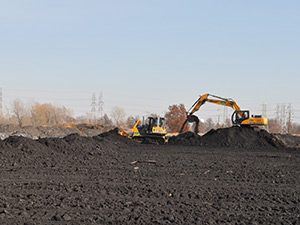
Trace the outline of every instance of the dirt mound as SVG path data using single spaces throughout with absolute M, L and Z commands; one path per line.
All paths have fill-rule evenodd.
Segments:
M 189 132 L 172 137 L 169 140 L 169 144 L 174 145 L 204 146 L 209 147 L 219 147 L 242 148 L 257 148 L 272 147 L 281 148 L 285 145 L 273 135 L 264 130 L 256 131 L 250 127 L 231 127 L 229 128 L 225 128 L 214 130 L 210 130 L 209 132 L 202 136 Z
M 127 138 L 129 137 L 122 136 L 118 133 L 120 129 L 116 128 L 109 131 L 110 132 L 105 132 L 97 136 L 94 136 L 93 139 L 97 140 L 102 139 L 105 141 L 103 142 L 109 144 L 111 143 L 115 145 L 120 147 L 124 146 L 131 147 L 138 146 L 139 144 L 131 139 Z
M 124 137 L 118 134 L 118 127 L 110 131 L 105 132 L 97 136 L 89 137 L 81 136 L 78 134 L 71 134 L 63 138 L 42 138 L 36 141 L 42 143 L 48 147 L 61 150 L 77 151 L 81 151 L 87 149 L 106 149 L 110 151 L 114 149 L 126 148 L 134 146 L 137 146 L 137 143 L 126 137 Z
M 93 148 L 106 149 L 124 148 L 136 146 L 139 144 L 126 137 L 124 137 L 118 134 L 118 130 L 117 128 L 107 132 L 103 133 L 97 136 L 91 137 L 82 136 L 76 133 L 68 135 L 62 138 L 54 137 L 40 138 L 36 140 L 22 136 L 10 136 L 4 140 L 0 140 L 0 146 L 11 149 L 19 150 L 24 151 L 30 149 L 30 151 L 38 151 L 42 152 L 43 150 L 48 149 L 45 151 L 52 150 L 61 151 L 66 150 L 74 152 L 79 151 L 84 151 L 87 149 L 95 149 Z
M 4 147 L 4 143 L 0 138 L 0 148 L 3 147 Z
M 0 136 L 1 139 L 6 139 L 8 135 L 9 136 L 20 136 L 27 137 L 32 139 L 36 139 L 44 137 L 63 137 L 73 133 L 80 133 L 78 129 L 65 127 L 55 126 L 44 126 L 36 127 L 30 126 L 20 127 L 16 125 L 0 125 L 0 132 L 4 135 Z
M 284 143 L 287 147 L 292 148 L 300 148 L 300 137 L 298 136 L 294 136 L 290 134 L 275 134 L 276 137 Z
M 58 168 L 67 163 L 71 163 L 78 162 L 73 165 L 75 168 L 86 167 L 89 159 L 95 157 L 95 155 L 109 157 L 114 160 L 118 161 L 119 155 L 125 150 L 137 145 L 139 144 L 126 137 L 123 137 L 118 134 L 118 130 L 113 130 L 94 137 L 85 137 L 78 134 L 71 134 L 63 138 L 42 138 L 35 140 L 20 136 L 11 136 L 4 140 L 5 141 L 0 140 L 0 157 L 1 155 L 0 164 L 7 165 L 13 170 L 23 168 L 32 167 L 36 169 L 41 168 Z
M 114 158 L 117 158 L 121 151 L 138 145 L 139 144 L 126 137 L 120 136 L 117 128 L 93 137 L 82 136 L 77 133 L 70 134 L 62 138 L 58 137 L 51 137 L 37 138 L 26 137 L 26 135 L 17 135 L 9 136 L 2 141 L 0 139 L 0 147 L 2 150 L 3 161 L 11 165 L 16 165 L 25 166 L 34 165 L 38 168 L 37 162 L 38 162 L 46 166 L 57 166 L 61 163 L 65 163 L 61 158 L 61 154 L 69 157 L 68 160 L 71 160 L 75 153 L 77 159 L 82 161 L 92 155 L 97 154 L 109 155 Z M 64 131 L 64 128 L 60 128 Z
M 76 123 L 74 124 L 64 124 L 52 126 L 41 126 L 37 127 L 29 126 L 20 127 L 20 126 L 10 124 L 6 125 L 0 124 L 0 139 L 4 140 L 5 139 L 10 136 L 21 136 L 30 138 L 35 140 L 36 139 L 47 137 L 64 137 L 68 135 L 76 133 L 82 136 L 87 136 L 89 137 L 96 136 L 104 132 L 110 131 L 113 127 L 96 124 Z
M 40 138 L 36 140 L 15 136 L 0 140 L 0 184 L 0 224 L 298 224 L 300 205 L 299 191 L 300 151 L 283 151 L 272 148 L 261 148 L 256 151 L 247 148 L 242 152 L 236 149 L 212 148 L 198 147 L 166 145 L 151 145 L 139 144 L 128 138 L 120 136 L 117 129 L 92 137 L 84 137 L 74 133 L 63 138 Z M 237 130 L 216 130 L 200 138 L 191 132 L 180 135 L 185 145 L 211 144 L 216 136 L 220 139 L 215 145 L 223 145 L 227 142 L 255 138 L 245 132 L 241 137 L 235 137 Z

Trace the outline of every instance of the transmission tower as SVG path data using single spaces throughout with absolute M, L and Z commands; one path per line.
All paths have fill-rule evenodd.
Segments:
M 227 125 L 226 124 L 228 117 L 228 108 L 225 106 L 224 105 L 223 112 L 223 125 Z
M 281 105 L 277 104 L 276 109 L 276 119 L 278 123 L 280 120 L 280 106 Z
M 286 104 L 282 103 L 283 104 L 277 104 L 276 113 L 276 118 L 279 124 L 280 124 L 282 134 L 283 133 L 287 133 L 287 109 Z
M 103 104 L 104 106 L 103 96 L 102 92 L 100 92 L 98 102 L 98 115 L 101 119 L 103 116 Z
M 281 104 L 281 124 L 283 129 L 283 133 L 287 133 L 287 125 L 286 127 L 287 123 L 286 110 L 286 106 L 283 102 L 283 104 Z
M 288 120 L 287 115 L 287 108 L 285 103 L 280 103 L 282 104 L 277 104 L 276 113 L 276 118 L 279 123 L 281 128 L 281 132 L 283 133 L 287 133 L 287 121 L 288 123 L 287 118 Z
M 265 102 L 262 106 L 262 117 L 265 117 L 266 119 L 267 115 L 267 103 Z
M 97 94 L 93 93 L 92 98 L 91 107 L 91 111 L 93 118 L 94 121 L 96 118 L 96 95 Z
M 287 132 L 290 134 L 292 131 L 292 114 L 293 116 L 292 106 L 290 103 L 287 108 L 287 118 L 288 116 L 287 123 Z

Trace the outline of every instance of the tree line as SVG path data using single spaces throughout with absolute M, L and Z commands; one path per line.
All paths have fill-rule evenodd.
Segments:
M 114 107 L 111 111 L 110 115 L 105 114 L 101 117 L 96 117 L 94 113 L 86 113 L 85 115 L 74 118 L 72 111 L 64 106 L 56 106 L 49 103 L 45 103 L 43 104 L 36 102 L 30 105 L 25 103 L 18 99 L 17 99 L 12 102 L 11 109 L 4 114 L 0 114 L 0 124 L 15 124 L 21 127 L 26 126 L 48 126 L 69 123 L 95 123 L 107 126 L 116 126 L 124 129 L 127 128 L 129 129 L 133 127 L 136 121 L 141 118 L 137 116 L 127 116 L 123 108 L 119 107 Z M 170 105 L 167 112 L 164 115 L 166 123 L 167 131 L 171 133 L 178 133 L 186 118 L 186 110 L 183 104 L 177 105 Z M 275 119 L 269 119 L 269 123 L 268 128 L 271 133 L 281 133 L 287 131 L 294 134 L 300 134 L 300 125 L 295 123 L 287 123 L 284 128 L 281 123 Z M 198 129 L 200 133 L 205 133 L 212 129 L 223 128 L 232 126 L 230 119 L 226 119 L 225 123 L 214 123 L 213 118 L 209 118 L 204 121 L 200 121 Z M 194 126 L 186 125 L 183 130 L 183 132 L 194 130 Z M 153 114 L 149 116 L 158 116 Z
M 126 127 L 131 128 L 140 117 L 136 117 L 130 116 L 126 118 L 125 110 L 119 107 L 114 107 L 111 112 L 110 117 L 106 114 L 101 117 L 96 117 L 94 113 L 87 113 L 82 116 L 74 117 L 72 111 L 64 106 L 56 106 L 50 103 L 42 103 L 36 102 L 32 104 L 26 104 L 20 100 L 17 99 L 12 102 L 10 109 L 7 109 L 5 113 L 0 112 L 0 124 L 13 124 L 17 125 L 21 127 L 28 126 L 47 126 L 63 124 L 68 123 L 95 123 L 104 125 L 109 126 L 114 126 L 126 128 Z
M 72 111 L 63 106 L 62 107 L 51 105 L 53 104 L 47 103 L 43 104 L 36 102 L 32 105 L 26 104 L 20 100 L 18 98 L 12 102 L 11 110 L 7 110 L 5 114 L 0 115 L 1 123 L 4 124 L 15 124 L 21 127 L 26 126 L 35 126 L 54 125 L 62 123 L 73 122 Z

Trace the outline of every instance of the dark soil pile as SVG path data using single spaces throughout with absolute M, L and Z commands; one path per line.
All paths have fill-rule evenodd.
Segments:
M 172 137 L 169 140 L 169 144 L 174 145 L 202 146 L 211 147 L 249 148 L 269 148 L 267 147 L 283 148 L 284 146 L 283 142 L 281 141 L 273 135 L 264 130 L 256 131 L 250 127 L 232 127 L 228 128 L 224 128 L 215 130 L 210 130 L 209 132 L 202 136 L 189 132 Z
M 4 143 L 0 138 L 0 148 L 4 147 Z
M 36 140 L 22 137 L 10 137 L 0 142 L 0 224 L 158 224 L 298 224 L 300 219 L 300 193 L 299 188 L 300 152 L 285 149 L 265 148 L 246 149 L 201 147 L 201 152 L 198 146 L 154 145 L 139 144 L 125 137 L 118 135 L 118 129 L 93 137 L 84 137 L 74 134 L 61 138 L 44 138 Z M 222 140 L 233 141 L 236 130 L 220 130 L 208 133 L 201 143 L 196 142 L 199 138 L 191 133 L 182 134 L 183 140 L 196 145 L 205 144 L 205 139 L 211 146 L 212 138 L 218 137 L 217 146 L 224 144 Z M 258 136 L 245 135 L 239 139 L 248 137 L 252 139 Z M 224 131 L 229 132 L 229 137 L 222 136 Z
M 126 137 L 120 136 L 118 133 L 118 128 L 110 131 L 94 137 L 84 137 L 77 134 L 71 134 L 63 138 L 43 138 L 36 140 L 20 136 L 11 136 L 3 141 L 0 141 L 0 147 L 4 148 L 4 153 L 3 161 L 11 165 L 17 165 L 21 167 L 26 167 L 31 165 L 37 168 L 42 164 L 48 166 L 55 167 L 64 162 L 65 158 L 69 160 L 74 160 L 74 154 L 79 161 L 86 157 L 86 155 L 101 154 L 105 154 L 112 155 L 116 158 L 120 150 L 136 146 L 139 144 Z M 60 156 L 64 154 L 64 158 Z
M 126 148 L 136 146 L 139 144 L 126 137 L 124 137 L 118 134 L 118 127 L 112 130 L 101 134 L 97 136 L 89 137 L 80 136 L 79 134 L 71 134 L 63 138 L 42 138 L 36 141 L 43 144 L 50 148 L 54 148 L 62 150 L 63 149 L 67 149 L 70 151 L 82 151 L 82 150 L 95 148 L 96 149 L 108 149 L 111 151 L 114 149 Z
M 290 134 L 275 134 L 276 137 L 280 140 L 287 146 L 290 148 L 300 148 L 300 136 L 294 136 Z
M 46 137 L 64 137 L 71 134 L 78 134 L 82 136 L 96 136 L 104 132 L 110 131 L 113 127 L 109 126 L 104 126 L 96 124 L 90 124 L 80 123 L 78 124 L 71 124 L 69 128 L 67 125 L 47 126 L 42 126 L 36 127 L 28 126 L 22 127 L 15 125 L 10 124 L 6 125 L 0 124 L 0 139 L 5 139 L 10 136 L 20 136 L 27 137 L 32 139 L 36 139 Z
M 75 149 L 80 149 L 80 150 L 97 146 L 101 146 L 103 148 L 107 148 L 111 149 L 113 148 L 135 146 L 138 144 L 127 137 L 119 136 L 117 127 L 112 130 L 93 137 L 88 137 L 82 136 L 76 133 L 68 135 L 62 138 L 41 138 L 37 140 L 33 140 L 33 139 L 20 136 L 11 136 L 4 140 L 5 141 L 0 140 L 0 145 L 5 145 L 12 148 L 27 149 L 34 149 L 53 148 L 57 148 L 61 149 L 67 148 L 77 150 Z

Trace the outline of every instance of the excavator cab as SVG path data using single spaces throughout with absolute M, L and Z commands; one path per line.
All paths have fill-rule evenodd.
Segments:
M 232 115 L 232 122 L 234 125 L 247 126 L 254 126 L 258 127 L 263 126 L 261 127 L 268 125 L 268 120 L 260 115 L 255 115 L 250 117 L 250 112 L 247 110 L 243 111 L 235 111 Z
M 242 124 L 243 121 L 248 119 L 250 118 L 250 114 L 249 110 L 245 110 L 243 111 L 235 111 L 232 115 L 232 124 L 237 125 Z

